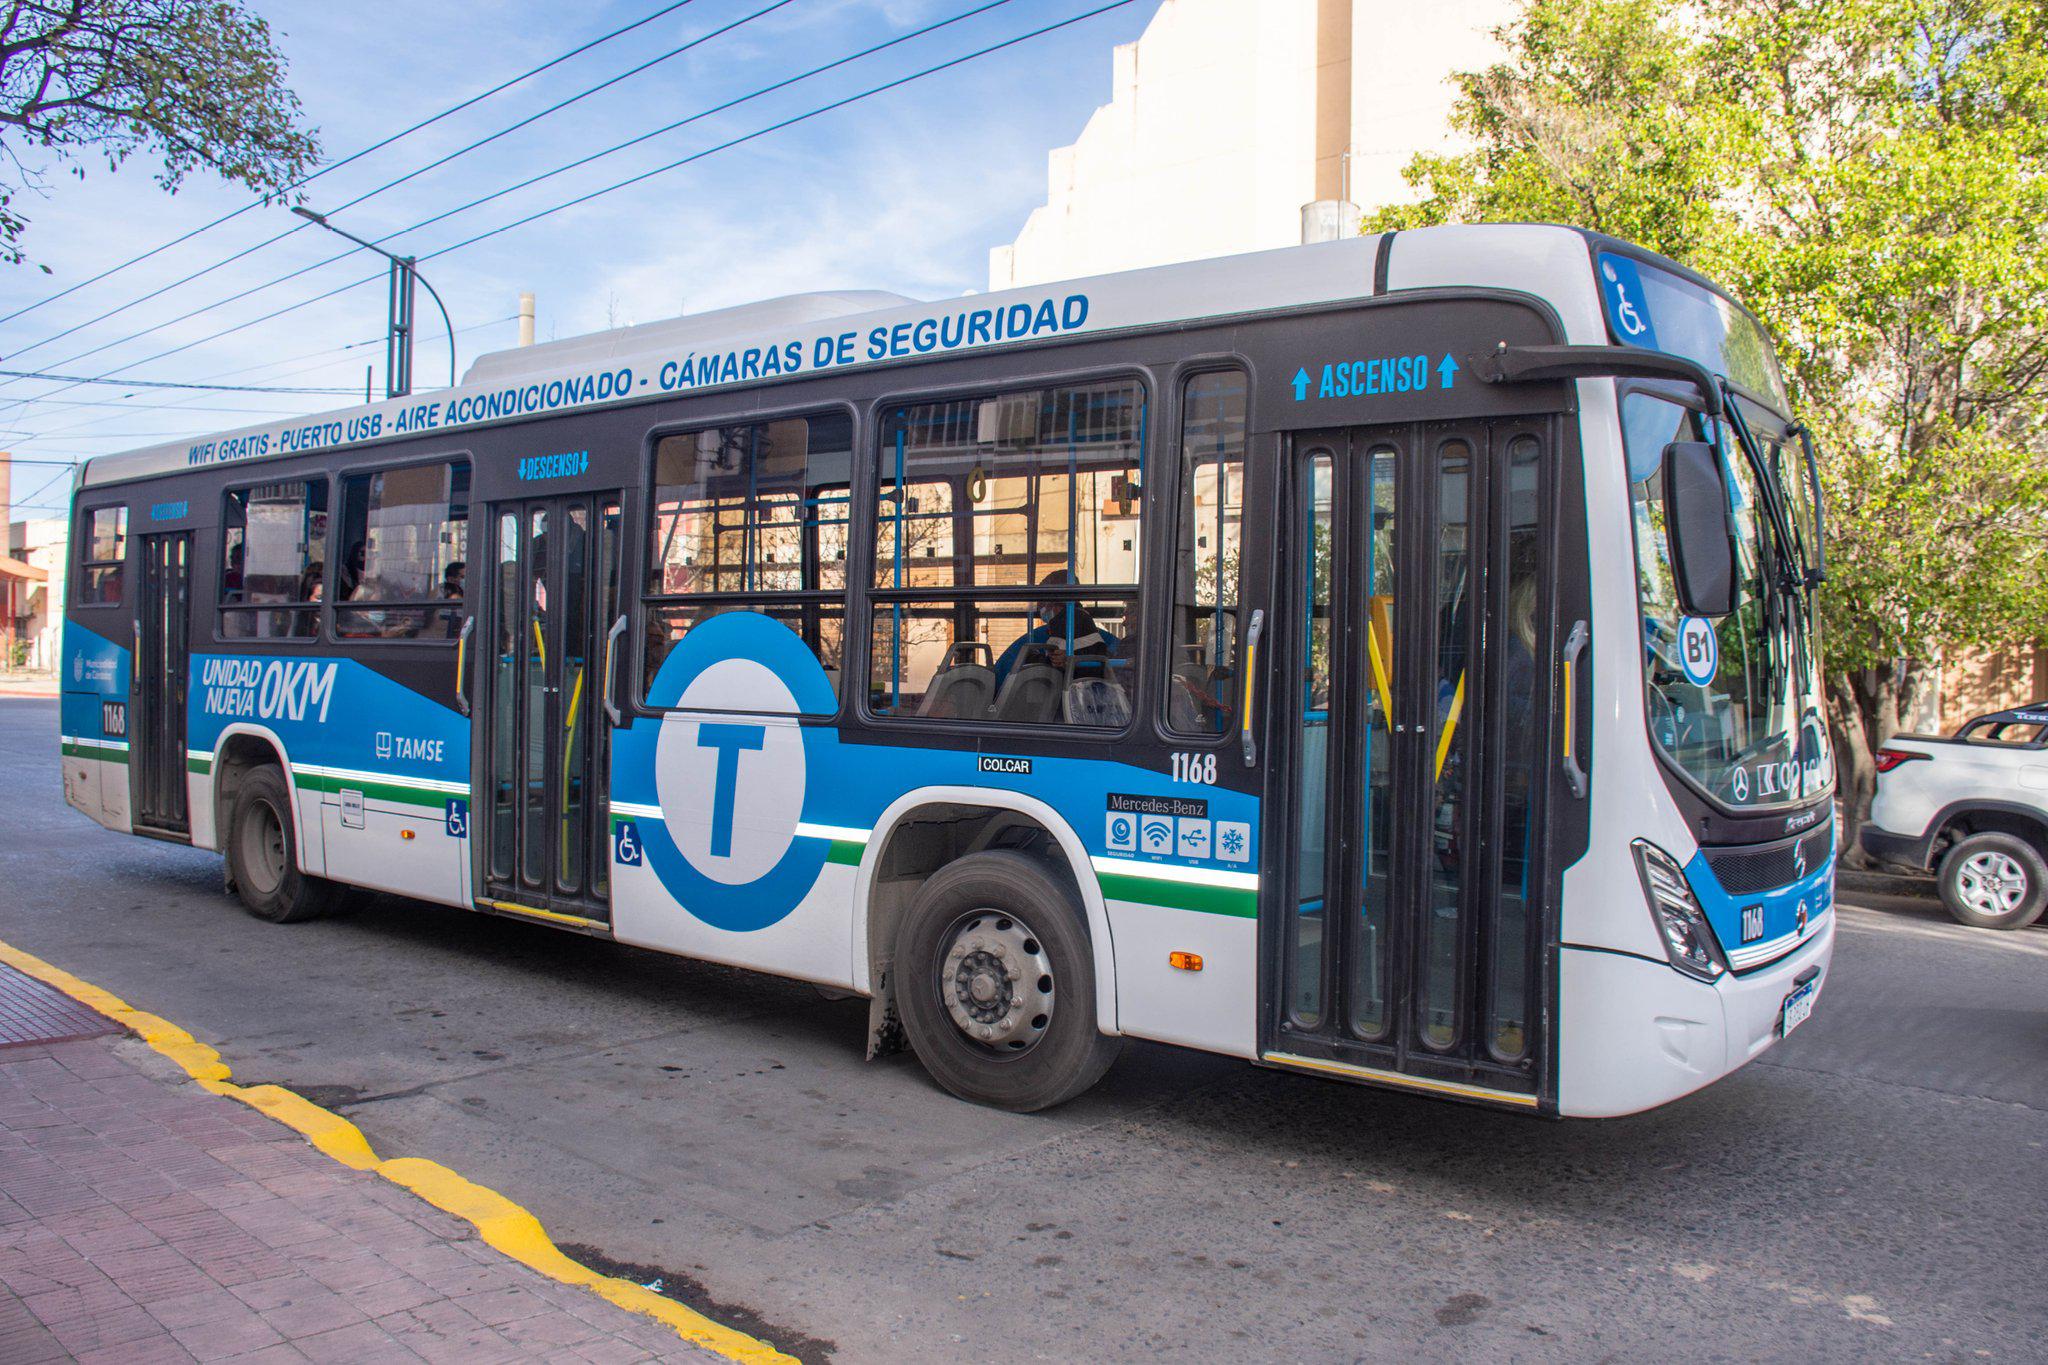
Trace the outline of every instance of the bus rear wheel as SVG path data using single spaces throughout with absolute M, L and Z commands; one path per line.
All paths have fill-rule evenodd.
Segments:
M 921 1063 L 940 1085 L 965 1100 L 1021 1113 L 1057 1106 L 1092 1086 L 1115 1060 L 1122 1041 L 1098 1031 L 1092 951 L 1075 894 L 1040 863 L 1014 852 L 986 852 L 960 859 L 926 880 L 899 930 L 895 961 L 897 1002 L 907 1035 Z
M 250 914 L 273 923 L 294 923 L 318 917 L 333 907 L 338 887 L 332 882 L 304 875 L 298 867 L 290 791 L 280 769 L 266 765 L 249 773 L 235 795 L 225 851 L 240 899 Z

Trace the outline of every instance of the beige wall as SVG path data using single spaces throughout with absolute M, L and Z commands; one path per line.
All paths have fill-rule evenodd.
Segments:
M 1974 716 L 2048 699 L 2048 648 L 1998 651 L 1964 656 L 1943 666 L 1941 673 L 1938 722 L 1940 733 L 1949 733 Z
M 1001 288 L 1294 244 L 1300 240 L 1302 206 L 1314 200 L 1344 198 L 1370 206 L 1407 196 L 1398 171 L 1414 151 L 1445 146 L 1454 70 L 1485 64 L 1496 50 L 1487 31 L 1512 15 L 1513 0 L 1452 0 L 1402 5 L 1389 0 L 1164 0 L 1142 37 L 1111 52 L 1112 101 L 1096 111 L 1074 144 L 1049 153 L 1047 204 L 1033 212 L 1015 242 L 991 251 L 990 287 Z
M 54 670 L 59 661 L 68 539 L 67 522 L 60 518 L 16 521 L 8 528 L 7 553 L 47 572 L 47 583 L 33 585 L 32 612 L 26 638 L 29 643 L 28 667 L 40 671 Z

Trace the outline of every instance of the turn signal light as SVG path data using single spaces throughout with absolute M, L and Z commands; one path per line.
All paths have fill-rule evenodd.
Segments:
M 415 831 L 408 829 L 401 829 L 399 834 L 402 841 L 408 841 L 415 838 Z
M 1176 950 L 1169 953 L 1169 962 L 1173 968 L 1185 971 L 1198 972 L 1203 969 L 1203 959 L 1199 954 Z

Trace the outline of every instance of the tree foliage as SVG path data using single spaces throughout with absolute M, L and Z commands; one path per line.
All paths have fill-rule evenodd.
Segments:
M 284 85 L 285 65 L 265 22 L 232 0 L 6 0 L 0 11 L 0 149 L 7 157 L 0 179 L 0 258 L 16 264 L 24 258 L 19 241 L 28 224 L 18 203 L 23 190 L 42 190 L 43 163 L 66 164 L 83 176 L 77 157 L 89 149 L 103 156 L 110 170 L 139 152 L 158 159 L 157 183 L 173 193 L 194 169 L 205 168 L 263 193 L 275 192 L 302 177 L 318 158 L 318 141 L 303 125 L 299 101 Z
M 1456 122 L 1470 150 L 1416 158 L 1406 172 L 1422 199 L 1373 214 L 1373 230 L 1455 221 L 1560 221 L 1605 231 L 1675 257 L 1725 284 L 1761 316 L 1778 340 L 1799 412 L 1825 440 L 1831 580 L 1821 595 L 1831 700 L 1845 754 L 1852 814 L 1868 801 L 1869 748 L 1889 737 L 1926 668 L 1956 651 L 2038 642 L 2048 633 L 2048 117 L 2048 5 L 2007 0 L 1534 0 L 1502 34 L 1505 61 L 1462 77 Z

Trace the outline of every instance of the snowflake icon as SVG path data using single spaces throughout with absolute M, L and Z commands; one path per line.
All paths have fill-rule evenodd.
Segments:
M 1243 833 L 1234 829 L 1223 832 L 1220 840 L 1223 851 L 1228 855 L 1234 855 L 1243 853 L 1246 841 Z

